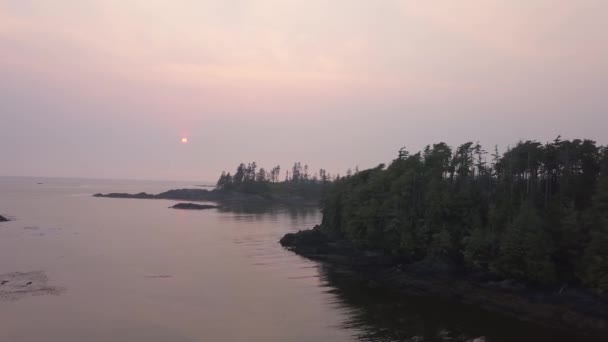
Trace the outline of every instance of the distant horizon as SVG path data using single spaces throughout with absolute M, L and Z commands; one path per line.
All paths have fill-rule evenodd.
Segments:
M 441 140 L 453 146 L 472 140 L 488 148 L 516 143 L 521 137 L 546 142 L 558 136 L 592 139 L 604 146 L 608 124 L 608 43 L 607 0 L 536 0 L 532 1 L 464 0 L 459 2 L 398 0 L 376 2 L 363 0 L 258 1 L 176 0 L 141 1 L 93 0 L 75 2 L 0 0 L 0 174 L 67 176 L 118 179 L 212 179 L 241 162 L 256 161 L 259 165 L 288 167 L 298 159 L 315 169 L 324 168 L 335 174 L 357 166 L 363 170 L 392 160 L 402 145 L 414 152 Z
M 209 181 L 183 180 L 173 179 L 175 180 L 167 179 L 147 179 L 125 178 L 113 178 L 91 177 L 82 177 L 76 176 L 72 177 L 68 176 L 31 176 L 9 175 L 0 175 L 0 178 L 18 178 L 41 179 L 52 179 L 75 180 L 89 180 L 112 181 L 131 181 L 154 182 L 171 182 L 188 183 L 192 183 L 192 185 L 201 185 L 210 186 L 214 185 L 215 181 Z
M 0 174 L 0 177 L 31 178 L 66 179 L 110 180 L 121 181 L 138 181 L 165 182 L 201 183 L 196 185 L 215 185 L 217 180 L 167 179 L 134 178 L 116 177 L 92 176 L 76 176 L 54 175 L 50 176 L 32 175 L 6 175 Z M 577 139 L 584 140 L 591 140 L 596 142 L 598 146 L 608 146 L 607 143 L 603 143 L 597 140 L 585 137 L 566 137 L 559 134 L 552 139 L 545 141 L 541 141 L 533 139 L 520 139 L 511 144 L 509 144 L 503 148 L 497 145 L 487 146 L 480 142 L 479 143 L 487 152 L 492 153 L 491 148 L 497 147 L 499 152 L 504 152 L 518 142 L 527 140 L 534 141 L 544 144 L 552 142 L 555 138 L 560 137 L 561 140 L 573 140 Z M 355 168 L 362 170 L 373 168 L 381 164 L 387 165 L 397 157 L 397 153 L 399 149 L 396 149 L 392 159 L 367 167 L 363 167 L 355 165 L 339 172 L 334 172 L 328 170 L 332 176 L 338 174 L 343 176 L 349 170 L 355 170 Z M 288 165 L 273 164 L 266 165 L 258 164 L 258 167 L 271 167 L 280 165 L 282 171 L 280 176 L 281 180 L 284 177 L 286 169 L 291 169 L 293 162 Z M 425 145 L 418 149 L 411 149 L 403 145 L 409 153 L 414 153 L 422 152 L 425 146 L 444 142 L 442 141 L 436 141 Z M 238 165 L 235 165 L 231 168 L 226 168 L 217 172 L 217 179 L 223 171 L 233 173 Z M 478 141 L 470 140 L 455 145 L 447 144 L 454 149 L 463 143 L 470 142 L 476 143 Z M 310 170 L 314 173 L 319 170 L 314 168 Z M 256 161 L 254 159 L 249 161 L 241 161 L 244 163 Z

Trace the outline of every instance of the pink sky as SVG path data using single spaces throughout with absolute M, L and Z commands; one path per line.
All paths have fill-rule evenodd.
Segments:
M 297 160 L 338 173 L 358 164 L 361 169 L 392 160 L 402 145 L 414 150 L 441 140 L 455 145 L 471 140 L 503 147 L 520 139 L 552 140 L 555 136 L 592 138 L 606 145 L 608 70 L 608 2 L 602 0 L 450 1 L 267 0 L 249 1 L 140 0 L 68 1 L 0 0 L 0 175 L 72 176 L 114 178 L 213 180 L 222 169 L 232 170 L 239 161 L 254 161 L 269 166 L 280 164 L 285 167 Z M 187 145 L 179 143 L 184 134 L 190 138 Z

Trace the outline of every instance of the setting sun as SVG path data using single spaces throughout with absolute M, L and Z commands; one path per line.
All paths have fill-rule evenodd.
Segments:
M 202 341 L 299 342 L 311 340 L 338 342 L 392 341 L 405 342 L 608 341 L 608 61 L 608 0 L 51 0 L 0 0 L 0 341 L 103 342 Z

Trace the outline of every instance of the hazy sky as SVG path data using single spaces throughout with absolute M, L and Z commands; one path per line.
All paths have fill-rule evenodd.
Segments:
M 402 145 L 414 151 L 427 144 L 442 141 L 455 145 L 471 140 L 503 147 L 520 139 L 552 140 L 555 136 L 592 138 L 605 145 L 608 141 L 608 0 L 455 0 L 451 1 L 411 0 L 214 0 L 64 0 L 0 0 L 0 175 L 68 176 L 118 178 L 214 180 L 222 169 L 232 170 L 238 162 L 257 160 L 258 164 L 287 166 L 297 160 L 335 172 L 359 165 L 360 169 L 392 160 Z M 188 144 L 179 143 L 184 135 L 190 139 Z

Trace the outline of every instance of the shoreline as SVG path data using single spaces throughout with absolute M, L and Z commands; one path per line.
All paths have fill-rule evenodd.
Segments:
M 544 326 L 561 331 L 595 337 L 602 337 L 608 335 L 608 309 L 605 298 L 599 298 L 582 289 L 563 289 L 554 291 L 534 289 L 510 280 L 492 279 L 486 276 L 453 272 L 448 265 L 437 262 L 421 262 L 403 265 L 399 260 L 375 251 L 358 251 L 345 241 L 331 239 L 324 234 L 319 226 L 309 230 L 286 234 L 280 241 L 283 247 L 301 256 L 324 263 L 339 270 L 352 273 L 368 287 L 381 288 L 405 295 L 431 296 L 473 306 L 523 321 Z
M 200 189 L 185 189 L 173 189 L 157 194 L 150 194 L 143 192 L 134 194 L 128 193 L 109 193 L 105 194 L 99 193 L 93 195 L 93 197 L 133 199 L 160 199 L 186 201 L 205 201 L 222 203 L 239 202 L 247 202 L 269 204 L 281 204 L 291 206 L 318 206 L 319 200 L 287 195 L 275 195 L 271 194 L 265 195 L 253 194 L 230 191 L 224 191 Z

